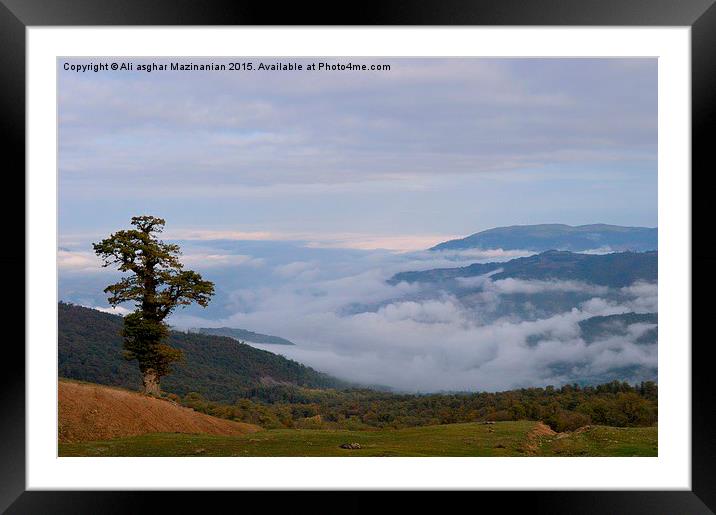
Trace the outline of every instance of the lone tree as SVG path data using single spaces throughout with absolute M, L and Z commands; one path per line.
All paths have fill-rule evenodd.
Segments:
M 214 292 L 214 283 L 202 279 L 201 275 L 191 270 L 184 270 L 178 258 L 181 254 L 179 246 L 162 242 L 155 235 L 163 231 L 165 220 L 151 216 L 137 216 L 130 220 L 135 229 L 121 230 L 93 245 L 95 253 L 102 258 L 104 267 L 116 265 L 121 272 L 131 272 L 117 283 L 104 288 L 104 292 L 109 294 L 108 300 L 112 307 L 131 300 L 135 302 L 136 310 L 124 318 L 123 338 L 126 360 L 137 360 L 142 374 L 145 394 L 160 395 L 160 379 L 171 371 L 171 363 L 181 359 L 181 351 L 163 343 L 170 331 L 164 320 L 177 306 L 188 305 L 195 302 L 205 308 Z

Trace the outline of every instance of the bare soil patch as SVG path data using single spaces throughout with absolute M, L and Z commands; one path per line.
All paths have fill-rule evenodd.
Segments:
M 527 434 L 526 440 L 522 450 L 529 454 L 534 454 L 539 449 L 540 441 L 541 439 L 554 436 L 558 434 L 548 426 L 542 422 L 537 422 Z
M 231 436 L 256 432 L 262 429 L 258 426 L 221 419 L 200 413 L 167 400 L 155 398 L 138 393 L 111 387 L 60 380 L 58 395 L 59 442 L 70 442 L 94 441 L 159 432 L 201 434 Z

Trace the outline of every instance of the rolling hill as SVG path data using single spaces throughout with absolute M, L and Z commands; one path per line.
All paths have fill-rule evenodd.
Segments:
M 155 398 L 122 389 L 85 383 L 79 383 L 67 380 L 60 380 L 58 386 L 58 438 L 60 442 L 78 442 L 136 436 L 151 433 L 168 433 L 201 434 L 228 436 L 237 436 L 260 431 L 261 427 L 251 424 L 231 421 L 210 416 L 176 404 L 168 400 Z
M 233 403 L 247 390 L 263 384 L 289 384 L 314 388 L 339 388 L 347 386 L 344 382 L 284 357 L 240 343 L 232 338 L 194 333 L 170 332 L 169 343 L 183 352 L 184 360 L 174 366 L 174 371 L 162 380 L 162 390 L 180 395 L 195 391 L 212 401 Z M 120 316 L 101 312 L 97 310 L 60 302 L 58 306 L 58 358 L 59 376 L 107 385 L 135 389 L 139 388 L 141 381 L 137 364 L 123 359 L 121 331 L 124 319 Z
M 476 263 L 465 267 L 436 269 L 398 273 L 389 279 L 390 284 L 405 282 L 440 283 L 460 278 L 480 276 L 492 272 L 491 279 L 496 280 L 510 278 L 530 280 L 565 280 L 578 281 L 611 287 L 621 287 L 630 285 L 637 281 L 656 282 L 658 273 L 658 252 L 627 252 L 595 255 L 552 250 L 528 257 L 514 259 L 503 263 Z
M 452 240 L 438 244 L 430 249 L 434 251 L 448 250 L 483 249 L 525 250 L 539 252 L 550 250 L 566 250 L 576 252 L 605 248 L 615 251 L 636 251 L 640 252 L 658 249 L 658 228 L 630 227 L 602 224 L 571 226 L 563 224 L 542 224 L 538 225 L 521 225 L 495 228 L 476 233 L 464 238 Z

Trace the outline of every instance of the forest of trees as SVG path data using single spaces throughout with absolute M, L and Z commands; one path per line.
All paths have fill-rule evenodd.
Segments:
M 469 393 L 414 395 L 392 393 L 366 389 L 320 390 L 289 386 L 256 387 L 248 390 L 245 397 L 231 405 L 211 402 L 194 392 L 183 397 L 171 396 L 174 400 L 201 412 L 224 418 L 257 424 L 269 428 L 311 428 L 340 429 L 398 428 L 427 425 L 482 421 L 495 421 L 529 419 L 543 421 L 557 431 L 569 431 L 590 424 L 624 427 L 649 426 L 657 423 L 657 386 L 653 381 L 634 385 L 617 381 L 596 386 L 566 385 L 562 387 L 531 388 L 493 393 Z
M 285 382 L 312 388 L 341 388 L 348 384 L 299 363 L 269 352 L 254 348 L 227 337 L 169 331 L 168 342 L 183 353 L 183 360 L 173 365 L 173 372 L 162 380 L 162 386 L 165 391 L 181 395 L 195 391 L 216 402 L 233 403 L 238 398 L 245 396 L 248 389 L 270 378 L 276 382 Z M 123 317 L 67 303 L 59 302 L 58 307 L 58 370 L 61 377 L 138 390 L 142 384 L 139 367 L 123 358 Z

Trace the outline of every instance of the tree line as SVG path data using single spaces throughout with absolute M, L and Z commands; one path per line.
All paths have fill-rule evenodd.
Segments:
M 649 426 L 657 423 L 657 384 L 650 381 L 635 385 L 615 381 L 595 386 L 566 385 L 561 387 L 529 388 L 500 392 L 437 394 L 399 394 L 366 389 L 320 390 L 291 386 L 256 387 L 247 390 L 245 396 L 233 404 L 223 404 L 209 401 L 193 391 L 183 397 L 169 394 L 170 398 L 203 413 L 233 420 L 258 424 L 267 428 L 370 429 L 400 428 L 417 426 L 486 421 L 541 420 L 557 431 L 570 431 L 586 425 L 603 425 L 621 427 Z

